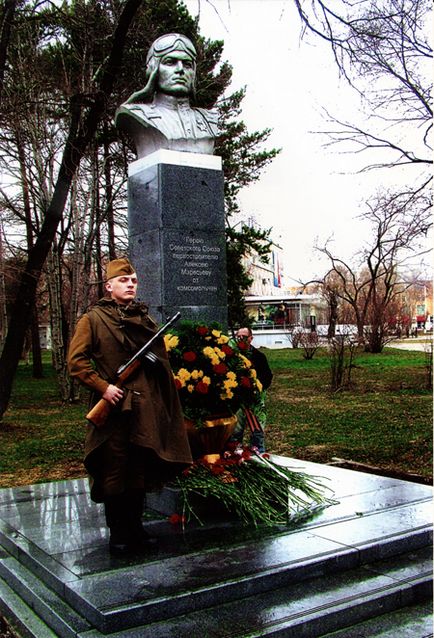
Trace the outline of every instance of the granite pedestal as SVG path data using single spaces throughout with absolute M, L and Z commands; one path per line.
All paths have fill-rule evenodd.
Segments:
M 268 530 L 242 527 L 235 521 L 214 521 L 204 526 L 172 526 L 165 517 L 149 511 L 146 521 L 147 530 L 158 539 L 158 547 L 145 556 L 122 559 L 110 557 L 107 551 L 107 535 L 102 508 L 91 502 L 86 480 L 65 481 L 0 490 L 0 609 L 19 629 L 23 636 L 76 638 L 204 638 L 281 636 L 314 638 L 338 632 L 339 638 L 370 636 L 396 638 L 425 638 L 432 634 L 432 487 L 281 457 L 274 457 L 278 462 L 325 478 L 339 502 L 298 525 Z
M 218 321 L 222 326 L 227 327 L 226 255 L 223 176 L 220 157 L 161 150 L 131 164 L 129 171 L 128 223 L 129 227 L 129 253 L 139 275 L 138 297 L 149 305 L 151 314 L 160 322 L 180 310 L 183 319 L 210 321 Z

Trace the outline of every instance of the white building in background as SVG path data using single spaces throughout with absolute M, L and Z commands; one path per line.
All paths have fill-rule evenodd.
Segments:
M 316 331 L 318 322 L 322 324 L 326 322 L 327 309 L 324 300 L 318 295 L 285 292 L 281 292 L 279 296 L 275 295 L 249 295 L 245 297 L 246 308 L 252 320 L 252 328 L 254 335 L 254 342 L 257 347 L 279 348 L 292 347 L 292 334 L 293 330 Z
M 290 329 L 296 326 L 315 330 L 317 323 L 325 323 L 327 308 L 325 302 L 319 295 L 287 292 L 281 292 L 279 296 L 275 295 L 249 295 L 244 298 L 248 312 L 253 322 L 253 328 L 259 330 L 268 328 L 281 329 L 279 328 Z
M 273 244 L 273 250 L 266 264 L 264 263 L 256 253 L 244 259 L 244 264 L 248 273 L 253 279 L 253 281 L 248 292 L 252 295 L 278 295 L 281 290 L 283 273 L 280 266 L 281 260 L 279 256 L 280 247 Z
M 45 322 L 41 322 L 39 325 L 39 331 L 40 345 L 43 350 L 50 350 L 52 346 L 51 331 L 51 327 L 49 323 Z
M 243 259 L 243 264 L 248 274 L 253 280 L 248 292 L 249 295 L 278 295 L 283 287 L 283 283 L 284 275 L 282 267 L 282 247 L 272 241 L 270 254 L 267 257 L 265 263 L 255 251 Z M 260 230 L 260 226 L 250 217 L 245 223 L 249 226 Z
M 255 345 L 276 348 L 291 347 L 291 338 L 290 331 L 297 327 L 307 330 L 315 330 L 317 323 L 326 321 L 325 303 L 318 295 L 304 294 L 301 289 L 285 289 L 284 280 L 284 273 L 282 267 L 282 249 L 278 244 L 272 243 L 271 251 L 265 264 L 257 253 L 253 253 L 244 259 L 243 265 L 253 280 L 245 298 L 246 308 L 252 320 L 252 327 L 255 337 Z M 251 225 L 256 225 L 251 218 L 247 223 Z

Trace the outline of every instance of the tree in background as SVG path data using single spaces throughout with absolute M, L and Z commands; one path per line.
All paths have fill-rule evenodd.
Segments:
M 345 309 L 349 307 L 343 303 L 342 295 L 337 294 L 339 289 L 342 293 L 341 278 L 337 273 L 331 270 L 321 279 L 312 280 L 304 284 L 303 291 L 320 294 L 326 305 L 326 322 L 328 327 L 326 336 L 330 339 L 336 336 L 336 328 L 339 323 L 353 323 L 353 314 L 349 317 Z
M 411 195 L 427 188 L 432 178 L 430 170 L 432 159 L 430 139 L 432 131 L 432 106 L 431 101 L 432 79 L 432 49 L 429 40 L 432 6 L 431 0 L 380 0 L 374 3 L 370 0 L 362 0 L 356 3 L 351 0 L 313 0 L 309 2 L 294 0 L 305 31 L 330 43 L 339 71 L 362 96 L 368 113 L 368 124 L 364 127 L 352 122 L 334 120 L 336 127 L 327 132 L 332 143 L 346 142 L 355 153 L 370 151 L 377 154 L 377 161 L 368 164 L 365 168 L 412 166 L 416 168 L 416 177 L 412 179 L 410 188 L 401 189 Z
M 3 88 L 4 78 L 8 55 L 8 51 L 12 28 L 18 3 L 18 0 L 4 0 L 0 5 L 0 103 L 1 103 Z
M 406 193 L 401 195 L 379 195 L 367 205 L 367 210 L 360 216 L 369 222 L 372 230 L 370 243 L 361 250 L 356 264 L 352 265 L 333 254 L 328 245 L 318 249 L 330 260 L 331 267 L 322 282 L 323 286 L 352 308 L 357 326 L 359 341 L 364 343 L 367 350 L 374 353 L 381 352 L 386 341 L 390 336 L 389 329 L 396 314 L 396 304 L 408 288 L 414 284 L 414 276 L 412 272 L 414 261 L 419 262 L 424 252 L 420 246 L 420 240 L 425 236 L 430 223 L 429 197 L 424 192 L 410 196 Z
M 11 312 L 8 330 L 0 360 L 0 419 L 3 415 L 8 405 L 14 378 L 28 325 L 35 305 L 37 286 L 41 276 L 42 270 L 54 240 L 57 229 L 61 221 L 74 175 L 96 131 L 109 99 L 121 60 L 129 26 L 140 4 L 140 0 L 126 0 L 118 16 L 114 27 L 106 41 L 106 49 L 108 54 L 103 63 L 91 94 L 84 94 L 78 89 L 70 98 L 68 106 L 68 124 L 66 141 L 53 190 L 44 212 L 42 224 L 35 243 L 29 251 L 26 265 L 20 280 L 17 284 L 17 295 Z M 27 8 L 23 9 L 15 25 L 18 31 L 18 21 L 35 19 L 42 8 L 30 7 L 30 17 Z M 5 77 L 4 91 L 6 91 L 7 78 Z
M 330 144 L 338 144 L 340 148 L 367 158 L 361 171 L 383 168 L 395 169 L 396 182 L 392 192 L 381 192 L 366 203 L 367 211 L 360 216 L 372 225 L 372 244 L 362 248 L 354 265 L 337 257 L 326 243 L 320 250 L 331 261 L 331 268 L 322 281 L 323 293 L 333 306 L 339 298 L 342 312 L 348 305 L 352 309 L 360 340 L 367 339 L 367 348 L 373 352 L 380 352 L 387 338 L 388 326 L 406 290 L 413 282 L 405 263 L 411 255 L 421 255 L 419 240 L 428 232 L 431 222 L 428 212 L 431 204 L 432 126 L 432 47 L 430 43 L 432 4 L 429 0 L 361 0 L 357 3 L 350 0 L 293 0 L 303 24 L 303 35 L 321 39 L 329 44 L 339 72 L 360 95 L 367 118 L 366 123 L 359 125 L 355 119 L 346 122 L 329 115 L 332 126 L 326 132 Z
M 357 341 L 347 331 L 342 334 L 336 335 L 328 339 L 327 345 L 330 364 L 330 387 L 333 392 L 337 392 L 343 390 L 351 384 L 351 374 L 354 367 L 354 362 L 358 347 Z
M 243 258 L 254 252 L 266 263 L 271 248 L 270 231 L 258 229 L 241 222 L 237 221 L 240 212 L 238 200 L 238 194 L 241 189 L 258 180 L 266 167 L 279 153 L 280 149 L 263 149 L 271 133 L 271 129 L 249 133 L 243 121 L 239 119 L 241 115 L 241 104 L 246 92 L 244 88 L 233 94 L 219 105 L 220 119 L 223 133 L 216 147 L 216 154 L 221 156 L 223 161 L 226 223 L 228 314 L 229 327 L 250 325 L 251 321 L 245 306 L 244 295 L 253 281 L 243 263 Z

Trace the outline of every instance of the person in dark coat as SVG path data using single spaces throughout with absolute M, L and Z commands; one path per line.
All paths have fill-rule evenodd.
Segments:
M 121 390 L 115 384 L 116 371 L 138 351 L 157 331 L 157 327 L 144 304 L 136 302 L 137 278 L 134 268 L 126 258 L 110 261 L 107 268 L 106 290 L 111 297 L 102 299 L 79 319 L 69 347 L 68 362 L 70 375 L 91 390 L 91 406 L 103 398 L 114 407 L 103 427 L 96 427 L 90 422 L 87 427 L 84 463 L 90 477 L 92 500 L 104 503 L 106 521 L 110 531 L 109 547 L 112 554 L 120 555 L 146 548 L 150 542 L 142 525 L 145 492 L 157 490 L 192 463 L 191 454 L 178 395 L 162 337 L 151 349 L 155 356 L 153 363 L 146 359 Z
M 253 337 L 252 330 L 248 327 L 241 327 L 236 333 L 236 338 L 239 348 L 243 353 L 251 362 L 253 367 L 256 371 L 257 377 L 262 385 L 262 390 L 258 399 L 248 410 L 239 410 L 237 414 L 238 420 L 237 426 L 231 439 L 232 442 L 242 443 L 245 429 L 247 424 L 250 431 L 250 447 L 256 449 L 260 453 L 265 453 L 265 442 L 264 431 L 266 424 L 266 408 L 265 410 L 266 391 L 271 384 L 273 376 L 265 354 L 252 345 Z

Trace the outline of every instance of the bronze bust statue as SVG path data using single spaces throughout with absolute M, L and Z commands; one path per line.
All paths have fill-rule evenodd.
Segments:
M 215 138 L 218 134 L 217 111 L 191 107 L 189 98 L 194 97 L 196 73 L 196 51 L 191 41 L 181 34 L 172 33 L 159 37 L 151 46 L 146 57 L 146 87 L 132 94 L 118 109 L 115 116 L 116 126 L 129 134 L 135 145 L 137 157 L 141 158 L 159 149 L 167 149 L 209 154 L 213 153 Z

